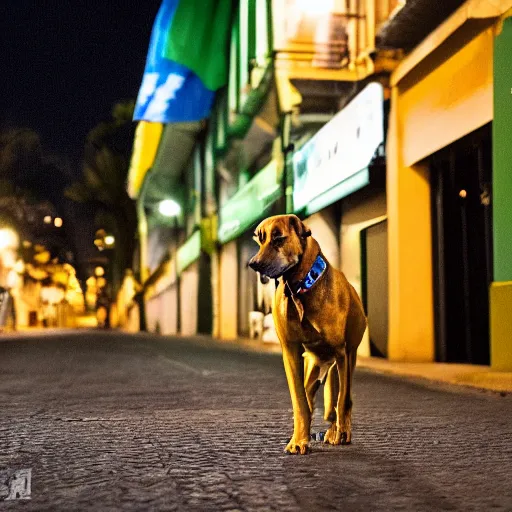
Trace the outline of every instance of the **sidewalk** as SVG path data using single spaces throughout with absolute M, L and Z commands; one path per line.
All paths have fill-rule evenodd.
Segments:
M 431 363 L 419 363 L 395 362 L 373 357 L 358 357 L 358 366 L 375 372 L 400 376 L 425 379 L 430 381 L 489 390 L 503 393 L 512 392 L 512 372 L 502 372 L 494 371 L 488 366 L 484 366 L 465 364 Z
M 470 387 L 504 393 L 512 392 L 512 372 L 502 372 L 494 371 L 488 366 L 464 364 L 397 362 L 375 357 L 366 357 L 358 356 L 357 366 L 377 373 L 423 379 L 433 382 Z M 235 344 L 249 350 L 270 353 L 282 353 L 279 344 L 273 343 L 265 343 L 241 337 Z M 218 341 L 223 344 L 228 342 Z

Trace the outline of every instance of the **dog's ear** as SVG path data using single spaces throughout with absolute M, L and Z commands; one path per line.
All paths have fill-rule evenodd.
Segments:
M 295 215 L 290 215 L 289 218 L 291 228 L 295 230 L 299 238 L 304 239 L 310 236 L 311 236 L 311 232 L 303 222 Z

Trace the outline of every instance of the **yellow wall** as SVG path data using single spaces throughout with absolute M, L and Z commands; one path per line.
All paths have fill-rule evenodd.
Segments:
M 493 116 L 493 67 L 492 63 L 494 32 L 492 26 L 474 38 L 454 54 L 445 54 L 467 41 L 458 41 L 454 34 L 446 48 L 442 47 L 419 65 L 397 85 L 400 91 L 400 118 L 404 165 L 410 166 L 491 121 Z
M 238 332 L 238 294 L 240 291 L 238 288 L 238 262 L 236 241 L 232 241 L 222 246 L 220 250 L 219 278 L 218 282 L 219 298 L 219 338 L 227 340 L 233 340 L 237 338 Z
M 433 311 L 430 188 L 428 172 L 424 166 L 406 167 L 403 162 L 402 149 L 400 100 L 398 88 L 392 90 L 392 100 L 387 148 L 387 204 L 388 226 L 389 302 L 389 324 L 388 355 L 390 360 L 430 361 L 434 360 L 434 334 Z
M 506 282 L 498 282 L 492 283 L 490 290 L 490 302 L 491 306 L 490 311 L 491 349 L 491 360 L 493 369 L 497 370 L 512 371 L 512 351 L 511 347 L 512 331 L 512 317 L 511 313 L 512 297 L 512 281 Z

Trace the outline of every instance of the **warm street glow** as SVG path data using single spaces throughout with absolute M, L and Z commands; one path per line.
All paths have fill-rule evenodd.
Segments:
M 11 229 L 7 228 L 2 228 L 4 229 L 0 229 L 0 250 L 8 248 L 15 248 L 17 245 L 17 236 L 15 232 Z
M 51 216 L 47 215 L 48 216 L 45 216 L 43 220 L 45 222 L 43 223 L 49 224 L 53 221 L 52 220 Z
M 100 277 L 104 275 L 104 268 L 99 266 L 95 268 L 95 275 L 98 277 Z
M 63 222 L 62 218 L 57 217 L 54 219 L 54 223 L 55 227 L 62 227 L 63 223 Z
M 24 273 L 25 269 L 25 265 L 23 260 L 22 259 L 18 259 L 15 264 L 14 269 L 20 275 Z
M 174 217 L 180 214 L 181 208 L 179 204 L 175 201 L 171 199 L 167 199 L 160 202 L 158 209 L 161 215 L 168 217 Z

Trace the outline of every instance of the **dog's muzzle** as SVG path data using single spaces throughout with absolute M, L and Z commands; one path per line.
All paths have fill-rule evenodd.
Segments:
M 261 262 L 256 259 L 256 256 L 253 256 L 248 262 L 248 266 L 252 269 L 258 272 L 260 271 L 261 267 Z

